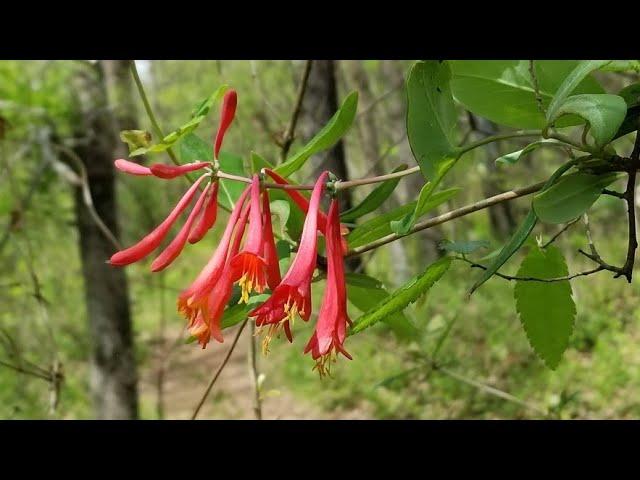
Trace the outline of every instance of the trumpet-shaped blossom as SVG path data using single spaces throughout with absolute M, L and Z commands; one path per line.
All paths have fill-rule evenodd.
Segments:
M 289 269 L 279 285 L 275 288 L 268 300 L 248 314 L 252 317 L 256 317 L 256 326 L 267 328 L 263 344 L 263 351 L 267 352 L 271 338 L 278 332 L 280 327 L 283 326 L 290 342 L 291 339 L 290 325 L 298 315 L 307 322 L 311 313 L 311 278 L 316 265 L 317 245 L 317 223 L 320 202 L 327 177 L 329 172 L 323 172 L 317 180 L 312 193 L 297 253 Z
M 222 106 L 219 127 L 216 135 L 214 147 L 214 159 L 217 160 L 224 136 L 235 115 L 237 100 L 237 94 L 235 90 L 231 89 L 225 93 Z
M 191 323 L 195 324 L 198 320 L 198 315 L 203 315 L 204 319 L 207 319 L 208 297 L 220 279 L 227 261 L 228 253 L 234 229 L 238 223 L 244 203 L 249 192 L 249 188 L 246 188 L 236 203 L 218 246 L 210 259 L 191 285 L 180 294 L 178 298 L 178 309 Z
M 201 240 L 207 232 L 207 231 L 213 227 L 217 218 L 219 181 L 215 181 L 212 186 L 209 192 L 209 197 L 203 212 L 196 225 L 190 233 L 188 239 L 189 243 L 194 244 Z
M 277 285 L 281 282 L 281 277 L 279 264 L 279 260 L 275 244 L 270 207 L 268 190 L 263 191 L 263 224 L 264 228 L 263 251 L 263 257 L 266 262 L 267 284 L 271 290 L 275 289 Z
M 326 251 L 328 263 L 327 268 L 327 284 L 314 333 L 305 348 L 304 353 L 311 352 L 312 358 L 317 362 L 315 367 L 322 376 L 330 373 L 331 364 L 336 361 L 338 352 L 350 359 L 352 358 L 343 346 L 346 336 L 346 325 L 351 323 L 347 313 L 344 262 L 341 242 L 338 201 L 333 199 L 329 209 L 328 218 Z
M 301 210 L 306 214 L 309 208 L 309 201 L 298 191 L 294 189 L 285 189 L 285 191 Z M 277 183 L 281 185 L 289 185 L 290 183 L 284 178 L 272 170 L 268 169 L 263 170 Z M 324 235 L 326 234 L 327 216 L 321 211 L 318 212 L 318 230 Z M 348 252 L 348 245 L 344 236 L 349 233 L 349 229 L 344 225 L 340 224 L 341 242 L 343 253 Z
M 260 208 L 260 184 L 258 176 L 254 174 L 250 188 L 251 189 L 250 206 L 250 219 L 249 229 L 245 245 L 242 251 L 233 257 L 230 264 L 232 277 L 237 280 L 241 289 L 241 297 L 240 302 L 248 303 L 249 299 L 249 294 L 254 290 L 259 293 L 263 292 L 267 285 L 267 265 L 266 261 L 263 257 L 264 243 L 263 218 Z
M 122 266 L 130 264 L 140 260 L 148 255 L 158 247 L 177 219 L 187 207 L 190 203 L 198 190 L 200 183 L 209 175 L 203 175 L 193 184 L 183 196 L 166 219 L 151 232 L 136 244 L 130 247 L 115 253 L 110 259 L 109 263 L 116 266 Z

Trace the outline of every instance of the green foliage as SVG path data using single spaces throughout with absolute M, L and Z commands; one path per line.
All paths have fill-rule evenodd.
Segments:
M 148 148 L 151 144 L 152 137 L 149 132 L 142 130 L 125 130 L 120 132 L 120 139 L 128 145 L 129 151 L 130 153 L 140 148 Z
M 551 123 L 561 116 L 567 114 L 575 114 L 585 119 L 589 124 L 590 128 L 589 132 L 593 137 L 597 147 L 603 147 L 614 138 L 625 117 L 627 110 L 627 106 L 623 98 L 615 95 L 603 94 L 592 94 L 588 95 L 577 95 L 567 98 L 555 111 L 555 115 L 549 117 Z
M 142 147 L 130 152 L 130 157 L 153 153 L 157 153 L 165 151 L 170 148 L 180 140 L 194 131 L 202 123 L 214 102 L 218 101 L 224 94 L 228 87 L 225 84 L 217 89 L 214 93 L 200 104 L 193 112 L 197 115 L 164 137 L 161 142 L 147 147 Z
M 407 133 L 412 152 L 425 178 L 430 180 L 421 190 L 415 209 L 399 220 L 391 222 L 391 229 L 396 233 L 402 235 L 407 234 L 419 216 L 423 207 L 429 200 L 443 178 L 459 158 L 459 149 L 455 146 L 457 131 L 456 112 L 449 84 L 451 73 L 448 63 L 440 61 L 417 62 L 412 68 L 407 79 L 408 102 L 407 119 Z
M 516 128 L 543 128 L 547 122 L 537 103 L 535 92 L 535 85 L 529 70 L 530 65 L 528 60 L 461 60 L 450 62 L 452 73 L 451 86 L 454 98 L 470 111 L 499 124 Z M 577 61 L 535 60 L 534 66 L 543 106 L 548 107 L 551 100 L 565 79 L 578 65 Z M 586 77 L 575 88 L 576 93 L 603 93 L 602 88 L 591 77 Z M 566 126 L 580 124 L 581 120 L 575 117 L 566 117 L 558 122 L 556 126 Z
M 439 243 L 439 248 L 445 251 L 463 254 L 463 255 L 467 255 L 475 252 L 480 249 L 485 249 L 489 247 L 490 243 L 486 240 L 458 241 L 454 241 L 444 240 Z
M 276 172 L 285 177 L 289 176 L 301 168 L 310 157 L 322 151 L 327 150 L 334 146 L 346 133 L 351 126 L 357 112 L 358 96 L 358 92 L 351 92 L 345 99 L 342 105 L 325 126 L 300 150 L 285 162 L 275 168 Z
M 593 175 L 579 172 L 563 177 L 548 189 L 536 195 L 532 203 L 533 208 L 538 218 L 544 222 L 560 224 L 570 221 L 585 213 L 602 194 L 602 190 L 619 178 L 620 174 L 612 173 L 601 175 Z
M 558 141 L 551 139 L 549 139 L 532 142 L 523 149 L 501 156 L 495 160 L 495 164 L 514 165 L 522 158 L 533 151 L 541 147 L 548 147 L 546 146 L 564 148 L 566 147 L 566 145 Z
M 514 289 L 517 311 L 531 346 L 549 368 L 555 369 L 568 345 L 573 328 L 576 311 L 569 280 L 554 282 L 518 281 Z M 540 248 L 533 248 L 522 262 L 517 275 L 521 277 L 530 277 L 548 279 L 568 276 L 568 269 L 566 263 L 559 249 L 551 246 L 544 250 Z
M 449 162 L 457 156 L 458 151 L 455 145 L 457 134 L 457 116 L 449 84 L 451 77 L 451 72 L 448 62 L 438 61 L 417 61 L 411 69 L 407 78 L 407 133 L 412 152 L 425 178 L 435 184 L 438 178 L 443 175 Z
M 471 288 L 468 295 L 470 295 L 499 270 L 513 254 L 517 252 L 527 239 L 535 226 L 537 222 L 537 217 L 533 207 L 529 212 L 509 241 L 505 244 L 500 252 L 490 265 L 481 275 Z M 555 183 L 563 174 L 577 163 L 577 160 L 573 160 L 566 163 L 555 171 L 545 184 L 541 190 L 543 192 Z
M 357 205 L 348 210 L 345 211 L 340 214 L 341 221 L 346 222 L 352 222 L 365 215 L 372 212 L 381 206 L 387 198 L 389 198 L 402 178 L 399 177 L 388 180 L 377 185 L 371 193 Z M 403 164 L 395 168 L 391 173 L 395 173 L 404 170 L 406 170 L 407 166 Z
M 589 61 L 581 61 L 570 74 L 565 77 L 562 83 L 558 88 L 547 110 L 547 120 L 551 125 L 560 116 L 559 109 L 566 101 L 571 94 L 590 73 L 611 61 L 593 60 Z
M 186 163 L 193 162 L 198 160 L 203 161 L 213 161 L 213 149 L 211 145 L 193 133 L 189 133 L 180 142 L 179 147 L 181 162 Z M 228 209 L 233 208 L 235 201 L 239 198 L 246 186 L 239 182 L 226 179 L 219 179 L 220 187 L 218 198 L 219 203 L 224 207 Z M 220 168 L 226 173 L 242 176 L 246 175 L 242 158 L 223 150 L 220 153 L 219 158 Z
M 412 202 L 391 211 L 377 216 L 372 219 L 365 222 L 351 231 L 347 238 L 350 247 L 355 247 L 363 245 L 392 233 L 390 222 L 402 217 L 415 210 L 416 202 Z M 461 190 L 458 188 L 451 188 L 439 192 L 433 195 L 427 202 L 422 205 L 422 209 L 419 213 L 418 218 L 433 209 L 455 196 Z
M 389 294 L 384 287 L 381 282 L 367 275 L 354 273 L 346 273 L 346 279 L 348 300 L 357 308 L 362 312 L 367 312 L 389 296 Z M 399 338 L 404 339 L 414 338 L 418 332 L 416 328 L 409 320 L 402 311 L 398 311 L 391 314 L 381 320 L 390 327 Z
M 355 321 L 349 333 L 354 334 L 359 333 L 392 314 L 401 311 L 408 305 L 414 302 L 428 291 L 444 274 L 448 269 L 451 264 L 452 259 L 449 257 L 444 257 L 429 266 L 424 272 L 407 283 L 402 287 L 394 292 L 389 296 L 385 298 Z
M 227 307 L 224 312 L 221 321 L 221 325 L 222 329 L 225 329 L 235 325 L 245 320 L 249 312 L 257 307 L 269 298 L 269 294 L 260 294 L 250 297 L 248 304 L 241 303 L 239 304 L 232 304 Z

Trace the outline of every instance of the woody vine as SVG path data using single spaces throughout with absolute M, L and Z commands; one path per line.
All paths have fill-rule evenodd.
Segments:
M 630 153 L 612 142 L 637 132 L 640 115 L 640 84 L 633 84 L 614 94 L 605 92 L 592 75 L 595 71 L 637 68 L 633 62 L 607 61 L 506 61 L 417 61 L 407 74 L 407 131 L 415 166 L 401 165 L 389 174 L 359 179 L 342 179 L 325 170 L 313 184 L 297 184 L 294 175 L 314 155 L 330 148 L 348 132 L 357 112 L 358 93 L 349 94 L 328 124 L 305 145 L 289 155 L 311 62 L 307 62 L 292 115 L 282 146 L 282 158 L 270 161 L 251 151 L 251 171 L 244 172 L 222 149 L 225 133 L 231 128 L 241 94 L 224 85 L 196 107 L 189 122 L 165 136 L 154 116 L 134 64 L 131 70 L 158 141 L 153 143 L 149 132 L 125 131 L 120 134 L 130 147 L 130 159 L 117 159 L 114 166 L 126 174 L 168 180 L 184 176 L 192 184 L 163 222 L 137 243 L 114 254 L 109 261 L 115 268 L 142 260 L 158 249 L 179 217 L 193 204 L 180 230 L 150 265 L 154 273 L 170 267 L 187 244 L 199 243 L 208 231 L 220 224 L 218 209 L 230 211 L 219 243 L 199 275 L 177 298 L 178 310 L 185 316 L 191 337 L 205 348 L 211 340 L 224 342 L 224 330 L 239 323 L 254 322 L 266 354 L 274 338 L 284 335 L 291 343 L 296 318 L 308 322 L 317 311 L 317 320 L 303 352 L 310 354 L 321 377 L 329 374 L 339 354 L 349 360 L 348 338 L 401 311 L 422 296 L 446 273 L 452 261 L 466 262 L 479 275 L 469 287 L 469 296 L 491 278 L 514 281 L 517 311 L 531 345 L 549 368 L 555 368 L 568 344 L 576 312 L 570 280 L 606 271 L 631 283 L 637 245 L 635 211 L 636 174 L 640 164 L 640 138 L 637 134 Z M 362 315 L 351 320 L 347 312 L 347 283 L 368 281 L 361 276 L 345 273 L 344 259 L 375 249 L 414 233 L 520 197 L 534 195 L 528 214 L 506 244 L 479 261 L 468 258 L 480 249 L 482 242 L 449 242 L 442 247 L 448 253 Z M 508 169 L 537 148 L 555 148 L 567 156 L 547 180 L 508 191 L 425 220 L 420 218 L 455 195 L 459 188 L 441 189 L 442 181 L 467 152 L 513 138 L 532 139 L 524 149 L 496 158 L 496 162 Z M 626 259 L 618 266 L 602 259 L 590 234 L 587 212 L 602 194 L 616 197 L 627 204 L 628 249 Z M 585 246 L 578 251 L 595 264 L 590 270 L 570 273 L 554 241 L 579 221 L 585 224 Z M 460 107 L 513 130 L 470 143 L 460 142 L 457 119 Z M 363 222 L 360 217 L 376 212 L 407 175 L 422 175 L 425 183 L 416 201 Z M 529 240 L 538 222 L 563 225 L 548 242 L 532 242 L 517 275 L 506 275 L 499 270 Z M 273 230 L 271 205 L 276 197 L 304 214 L 304 222 L 286 219 L 288 236 Z M 372 184 L 377 186 L 359 205 L 340 213 L 337 199 L 343 190 Z M 217 132 L 212 144 L 195 135 L 194 131 L 221 102 Z M 138 155 L 167 152 L 174 165 L 156 162 L 147 167 L 133 161 Z M 320 305 L 312 305 L 311 285 L 321 278 L 327 281 Z M 482 89 L 496 88 L 491 103 L 477 93 Z M 547 311 L 540 306 L 542 296 L 554 302 Z M 180 145 L 180 160 L 172 150 Z M 624 182 L 622 192 L 612 186 Z

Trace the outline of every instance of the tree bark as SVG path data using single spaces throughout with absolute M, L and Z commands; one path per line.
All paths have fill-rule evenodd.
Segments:
M 301 130 L 305 141 L 310 140 L 329 120 L 339 108 L 337 87 L 335 62 L 331 60 L 318 60 L 313 62 L 308 80 L 306 93 L 303 101 L 301 113 Z M 329 170 L 342 180 L 350 178 L 345 156 L 344 142 L 340 140 L 332 149 L 310 159 L 315 179 L 323 170 Z M 351 208 L 352 204 L 350 193 L 348 189 L 340 193 L 340 207 L 341 211 Z M 351 270 L 360 267 L 361 263 L 359 258 L 355 257 L 346 261 Z
M 503 202 L 488 209 L 489 218 L 492 231 L 495 236 L 500 239 L 505 239 L 515 230 L 517 223 L 512 210 L 512 206 L 510 202 Z M 487 168 L 487 174 L 483 181 L 483 192 L 486 198 L 503 192 L 505 188 L 500 181 L 499 174 L 495 164 L 495 160 L 499 155 L 499 151 L 496 143 L 491 143 L 485 146 L 485 150 L 487 154 L 486 164 Z M 481 117 L 473 116 L 470 119 L 482 138 L 497 134 L 497 129 L 495 124 Z
M 134 349 L 127 280 L 123 269 L 111 267 L 106 260 L 115 252 L 115 248 L 95 224 L 83 200 L 82 193 L 78 187 L 75 196 L 75 203 L 88 319 L 92 348 L 90 384 L 96 419 L 134 419 L 138 417 L 137 374 Z M 116 193 L 113 162 L 117 148 L 115 121 L 108 104 L 104 75 L 104 62 L 99 62 L 93 71 L 83 70 L 75 77 L 78 113 L 76 134 L 79 140 L 75 151 L 85 166 L 95 209 L 109 229 L 118 237 Z

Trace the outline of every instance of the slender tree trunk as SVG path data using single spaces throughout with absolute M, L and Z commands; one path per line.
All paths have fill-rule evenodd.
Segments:
M 517 225 L 510 202 L 504 202 L 488 208 L 488 212 L 492 231 L 497 238 L 503 239 L 509 236 L 514 230 Z M 499 173 L 495 164 L 495 159 L 499 157 L 499 152 L 496 142 L 486 145 L 485 150 L 487 153 L 486 163 L 488 172 L 483 181 L 483 194 L 488 197 L 501 193 L 506 188 L 500 183 Z M 481 117 L 472 116 L 471 120 L 480 134 L 480 139 L 496 134 L 497 130 L 495 124 Z
M 301 111 L 301 129 L 305 142 L 313 137 L 329 120 L 337 110 L 339 106 L 337 87 L 335 62 L 331 60 L 319 60 L 313 62 Z M 329 170 L 339 178 L 346 179 L 350 177 L 345 156 L 344 142 L 340 140 L 332 149 L 311 159 L 311 164 L 314 170 L 314 177 L 324 170 Z M 341 192 L 340 199 L 341 211 L 352 207 L 352 203 L 349 189 Z M 358 268 L 361 263 L 359 258 L 353 257 L 346 262 L 351 269 Z
M 76 190 L 75 200 L 88 318 L 92 347 L 91 370 L 91 389 L 96 417 L 100 419 L 134 419 L 138 417 L 137 373 L 136 369 L 127 281 L 124 270 L 108 265 L 106 261 L 116 249 L 95 224 L 83 200 L 81 189 Z M 107 96 L 104 80 L 103 61 L 92 71 L 83 70 L 75 77 L 78 106 L 77 136 L 81 139 L 76 148 L 76 153 L 83 161 L 96 210 L 108 228 L 118 237 L 118 231 L 113 161 L 116 153 L 116 134 L 113 116 L 108 107 Z

